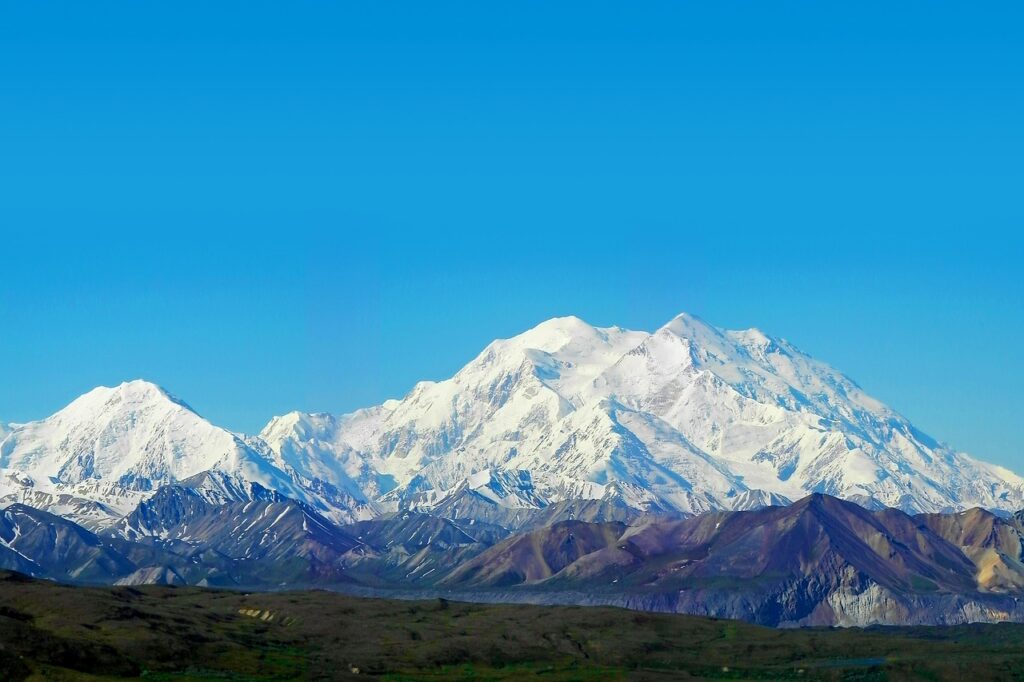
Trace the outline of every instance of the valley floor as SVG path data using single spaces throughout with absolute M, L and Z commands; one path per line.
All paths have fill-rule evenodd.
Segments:
M 852 679 L 1000 680 L 1024 678 L 1024 625 L 1005 624 L 946 627 L 776 630 L 733 621 L 602 608 L 472 604 L 440 600 L 408 601 L 362 598 L 321 591 L 254 593 L 167 587 L 70 587 L 3 572 L 0 576 L 0 680 L 272 680 L 381 678 L 387 680 L 495 680 Z

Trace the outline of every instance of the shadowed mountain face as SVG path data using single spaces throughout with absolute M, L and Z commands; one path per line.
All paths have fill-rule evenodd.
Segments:
M 6 508 L 0 515 L 0 540 L 6 548 L 17 553 L 21 559 L 32 562 L 31 574 L 50 576 L 60 580 L 83 582 L 105 582 L 134 570 L 133 564 L 109 543 L 82 527 L 55 515 L 20 504 L 14 504 Z
M 109 530 L 99 535 L 61 517 L 18 504 L 10 506 L 0 514 L 0 561 L 6 567 L 33 575 L 71 582 L 136 584 L 143 583 L 262 586 L 286 584 L 331 584 L 348 582 L 342 558 L 362 545 L 302 503 L 265 491 L 255 491 L 263 499 L 215 504 L 205 501 L 196 490 L 168 485 Z
M 217 504 L 206 501 L 200 492 L 184 486 L 166 486 L 113 527 L 111 533 L 128 541 L 158 547 L 181 556 L 193 556 L 197 551 L 212 552 L 230 562 L 237 581 L 243 584 L 320 583 L 347 582 L 343 558 L 363 544 L 306 505 L 253 484 L 250 499 Z

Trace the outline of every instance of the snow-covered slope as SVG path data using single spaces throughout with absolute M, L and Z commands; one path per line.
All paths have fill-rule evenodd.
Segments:
M 341 490 L 363 502 L 373 499 L 391 490 L 395 484 L 389 476 L 378 473 L 382 463 L 365 457 L 365 451 L 356 447 L 364 438 L 364 432 L 371 431 L 388 410 L 388 404 L 340 417 L 322 413 L 310 414 L 295 412 L 273 418 L 260 435 L 260 443 L 274 442 L 275 447 L 271 450 L 273 461 L 283 469 L 292 471 L 308 480 L 318 479 L 331 482 Z
M 273 420 L 261 435 L 282 466 L 320 475 L 356 496 L 378 499 L 383 506 L 428 509 L 467 494 L 508 507 L 539 506 L 567 499 L 613 499 L 637 508 L 697 512 L 714 508 L 748 508 L 822 492 L 873 505 L 895 506 L 914 512 L 982 506 L 1010 510 L 1024 507 L 1024 480 L 1003 468 L 978 462 L 933 440 L 833 368 L 758 330 L 726 331 L 682 314 L 652 334 L 615 328 L 597 329 L 573 317 L 552 319 L 512 339 L 496 341 L 448 381 L 419 383 L 404 399 L 342 417 L 293 413 Z
M 253 482 L 329 511 L 338 511 L 345 520 L 354 501 L 342 495 L 334 496 L 275 464 L 272 453 L 259 441 L 244 438 L 209 423 L 181 401 L 149 382 L 132 381 L 113 388 L 101 387 L 87 393 L 44 421 L 13 425 L 0 442 L 0 493 L 4 502 L 20 502 L 64 516 L 94 528 L 125 514 L 162 485 L 190 480 L 211 499 L 236 500 Z

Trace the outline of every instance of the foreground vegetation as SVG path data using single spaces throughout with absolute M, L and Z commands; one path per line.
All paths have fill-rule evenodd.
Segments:
M 30 580 L 16 574 L 0 574 L 0 680 L 265 680 L 382 678 L 388 680 L 502 680 L 839 679 L 862 680 L 885 679 L 971 680 L 1024 679 L 1024 626 L 1012 624 L 925 628 L 774 630 L 731 621 L 600 608 L 465 604 L 440 600 L 414 602 L 356 598 L 329 592 L 250 593 L 162 587 L 80 588 Z

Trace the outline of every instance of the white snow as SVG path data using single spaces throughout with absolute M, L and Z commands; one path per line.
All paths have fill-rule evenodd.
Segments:
M 203 478 L 200 488 L 206 498 L 215 502 L 247 495 L 248 484 L 253 482 L 331 512 L 332 504 L 308 489 L 294 476 L 278 467 L 265 443 L 244 441 L 243 437 L 209 423 L 189 407 L 154 384 L 136 380 L 112 388 L 101 387 L 87 393 L 45 420 L 12 426 L 0 448 L 0 503 L 24 502 L 94 527 L 126 514 L 161 485 L 179 482 L 204 472 L 216 472 Z

